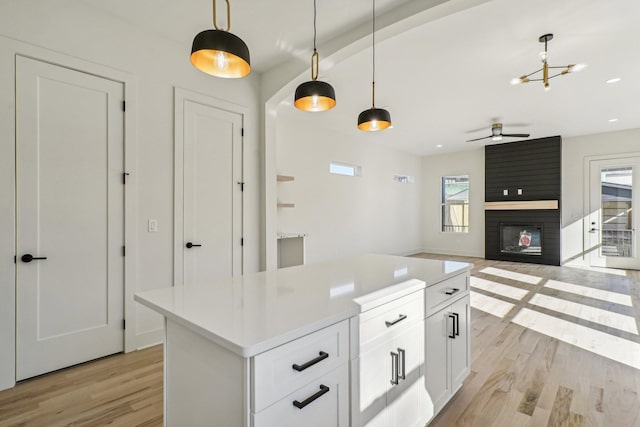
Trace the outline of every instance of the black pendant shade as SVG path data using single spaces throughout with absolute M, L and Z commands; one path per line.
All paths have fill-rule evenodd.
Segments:
M 201 71 L 217 77 L 228 78 L 240 78 L 249 74 L 251 69 L 250 62 L 250 56 L 248 47 L 239 37 L 227 31 L 211 29 L 203 31 L 196 35 L 193 41 L 190 59 L 192 64 Z
M 335 107 L 336 101 L 335 90 L 330 84 L 322 81 L 314 80 L 300 84 L 295 91 L 295 97 L 294 106 L 300 110 L 313 112 L 320 111 L 325 111 Z
M 373 107 L 372 108 L 361 112 L 358 117 L 358 129 L 365 131 L 377 131 L 386 129 L 391 126 L 391 119 L 390 114 L 387 110 Z

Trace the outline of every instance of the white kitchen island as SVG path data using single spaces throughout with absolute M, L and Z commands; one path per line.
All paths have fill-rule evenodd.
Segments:
M 466 263 L 380 255 L 365 255 L 331 262 L 299 266 L 247 275 L 195 286 L 178 286 L 135 294 L 136 301 L 162 314 L 165 319 L 165 426 L 263 427 L 268 426 L 422 426 L 436 414 L 458 389 L 469 372 L 469 273 L 471 265 Z

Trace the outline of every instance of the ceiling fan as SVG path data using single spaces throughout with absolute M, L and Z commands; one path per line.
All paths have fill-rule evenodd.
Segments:
M 494 141 L 500 141 L 504 137 L 511 137 L 526 138 L 530 136 L 530 134 L 508 134 L 502 133 L 502 129 L 503 125 L 502 123 L 494 123 L 491 127 L 491 135 L 485 137 L 468 140 L 467 142 L 477 141 L 490 138 Z

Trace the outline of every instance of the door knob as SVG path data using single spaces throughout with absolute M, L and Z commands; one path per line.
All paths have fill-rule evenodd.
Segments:
M 191 242 L 187 242 L 186 244 L 186 248 L 190 248 L 189 249 L 193 247 L 200 247 L 203 245 L 199 244 L 194 244 Z
M 35 257 L 30 254 L 26 254 L 22 256 L 21 259 L 23 262 L 28 263 L 34 260 L 45 260 L 48 258 L 46 257 Z

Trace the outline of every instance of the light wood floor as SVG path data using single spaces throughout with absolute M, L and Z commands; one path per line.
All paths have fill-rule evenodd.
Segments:
M 489 261 L 480 259 L 420 254 L 424 257 L 465 260 L 475 263 L 472 304 L 495 314 L 472 308 L 472 370 L 463 387 L 438 417 L 431 423 L 429 427 L 473 426 L 486 427 L 565 426 L 640 427 L 640 370 L 629 365 L 640 365 L 640 272 L 620 271 L 627 276 L 571 268 Z M 146 350 L 113 356 L 19 383 L 15 388 L 0 392 L 0 426 L 162 426 L 162 347 L 157 346 Z M 592 339 L 588 350 L 566 343 L 572 339 Z M 523 312 L 535 320 L 529 328 L 513 322 L 521 322 Z M 549 318 L 552 326 L 547 335 L 532 329 L 549 327 Z M 617 345 L 628 352 L 617 357 Z M 608 294 L 592 290 L 614 292 Z

